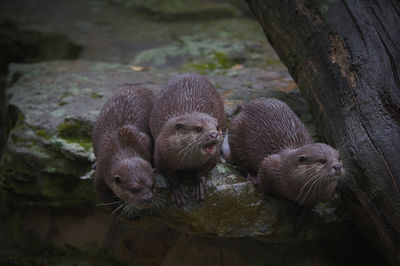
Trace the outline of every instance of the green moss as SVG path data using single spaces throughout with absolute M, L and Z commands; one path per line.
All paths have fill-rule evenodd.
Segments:
M 269 59 L 265 60 L 266 64 L 269 65 L 280 65 L 283 63 L 279 60 L 276 60 Z
M 76 130 L 80 128 L 81 127 L 80 123 L 74 122 L 76 123 L 72 123 L 68 121 L 66 122 L 60 123 L 58 127 L 58 131 L 60 135 L 64 137 L 65 136 L 70 136 L 75 134 Z
M 69 138 L 64 138 L 65 142 L 69 144 L 75 143 L 78 144 L 86 150 L 84 151 L 89 151 L 92 147 L 92 143 L 90 138 L 78 137 L 67 137 Z
M 72 119 L 66 119 L 66 120 L 58 125 L 57 130 L 60 136 L 66 139 L 67 139 L 71 140 L 75 138 L 81 139 L 83 140 L 79 142 L 90 142 L 90 135 L 91 129 L 88 124 L 78 120 Z
M 18 136 L 14 134 L 13 133 L 10 137 L 14 144 L 16 144 L 22 142 L 27 142 L 29 141 L 24 138 Z
M 242 86 L 248 88 L 253 88 L 253 84 L 251 83 L 243 83 Z
M 229 235 L 230 232 L 233 232 L 249 226 L 249 224 L 257 223 L 257 220 L 260 216 L 260 211 L 261 205 L 257 205 L 253 204 L 260 200 L 258 196 L 250 186 L 245 186 L 241 189 L 237 189 L 232 186 L 232 189 L 228 189 L 224 191 L 220 191 L 209 196 L 205 201 L 200 208 L 193 212 L 188 213 L 187 222 L 201 231 L 212 232 L 212 231 L 217 232 L 221 235 Z M 216 206 L 215 202 L 219 202 Z M 235 205 L 235 209 L 231 207 Z
M 217 63 L 219 68 L 226 68 L 224 69 L 230 68 L 236 63 L 229 59 L 227 55 L 221 52 L 215 52 L 213 56 L 214 56 L 214 59 Z
M 96 99 L 102 98 L 104 96 L 102 94 L 94 92 L 92 92 L 89 94 L 91 98 Z
M 251 48 L 249 43 L 242 42 L 232 43 L 231 41 L 215 39 L 211 39 L 205 35 L 199 34 L 195 36 L 189 36 L 180 38 L 177 42 L 161 47 L 156 48 L 143 51 L 137 55 L 132 63 L 134 65 L 151 65 L 157 67 L 163 66 L 169 63 L 176 64 L 176 61 L 181 62 L 190 62 L 183 66 L 185 67 L 192 67 L 192 69 L 209 70 L 230 68 L 238 61 L 231 58 L 239 57 L 244 54 L 248 53 Z
M 42 129 L 36 129 L 35 132 L 35 134 L 39 136 L 44 138 L 48 139 L 51 137 Z
M 185 68 L 195 70 L 201 73 L 204 73 L 208 71 L 212 71 L 218 69 L 228 69 L 235 65 L 237 63 L 232 60 L 225 54 L 221 52 L 213 52 L 207 59 L 203 61 L 195 61 L 185 65 L 183 68 Z
M 65 92 L 60 96 L 59 101 L 61 101 L 65 98 L 69 96 L 73 95 L 73 93 L 69 91 Z

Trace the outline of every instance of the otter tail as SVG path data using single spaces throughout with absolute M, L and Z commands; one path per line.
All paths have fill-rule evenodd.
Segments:
M 232 159 L 231 149 L 230 148 L 228 140 L 228 130 L 227 128 L 226 132 L 222 145 L 222 147 L 221 147 L 224 159 L 228 162 Z

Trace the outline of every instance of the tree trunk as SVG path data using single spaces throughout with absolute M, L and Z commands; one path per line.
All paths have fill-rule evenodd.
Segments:
M 321 131 L 329 143 L 339 148 L 343 157 L 350 157 L 346 164 L 352 181 L 348 183 L 356 200 L 346 200 L 346 204 L 351 208 L 355 218 L 376 247 L 380 249 L 392 265 L 400 265 L 400 91 L 400 2 L 396 0 L 332 0 L 328 1 L 308 0 L 246 0 L 253 13 L 262 26 L 269 41 L 289 70 L 309 104 Z

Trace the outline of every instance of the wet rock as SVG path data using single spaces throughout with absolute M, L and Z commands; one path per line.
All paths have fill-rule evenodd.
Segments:
M 105 101 L 124 83 L 131 83 L 149 88 L 157 93 L 164 82 L 175 74 L 167 72 L 135 72 L 130 66 L 80 61 L 59 61 L 31 65 L 21 64 L 11 66 L 9 79 L 14 79 L 14 83 L 7 91 L 11 98 L 9 104 L 18 110 L 17 121 L 8 142 L 8 147 L 2 166 L 5 188 L 19 199 L 14 204 L 30 204 L 42 206 L 73 206 L 81 204 L 96 204 L 98 200 L 91 188 L 91 166 L 95 161 L 91 144 L 90 135 L 98 113 Z M 208 196 L 205 201 L 198 203 L 191 199 L 183 208 L 178 208 L 168 202 L 162 212 L 161 219 L 175 229 L 200 235 L 217 235 L 223 237 L 242 237 L 269 236 L 278 231 L 283 243 L 288 238 L 295 236 L 289 220 L 280 221 L 278 216 L 285 208 L 284 204 L 272 197 L 267 200 L 254 190 L 253 186 L 241 176 L 232 165 L 220 163 L 212 172 L 208 180 Z M 260 96 L 274 96 L 284 99 L 297 92 L 293 82 L 284 71 L 269 72 L 245 68 L 238 70 L 230 70 L 224 74 L 215 74 L 208 76 L 223 96 L 228 115 L 232 115 L 242 103 Z M 292 105 L 305 105 L 300 99 L 296 101 L 293 96 Z M 165 186 L 166 181 L 160 181 L 159 187 Z M 169 198 L 168 191 L 164 191 L 165 197 Z M 234 71 L 235 76 L 228 75 Z
M 144 65 L 156 67 L 177 67 L 181 66 L 185 69 L 203 72 L 218 70 L 229 69 L 235 65 L 240 64 L 247 66 L 262 65 L 266 66 L 267 62 L 260 55 L 267 51 L 268 47 L 264 46 L 257 42 L 249 40 L 233 43 L 229 39 L 215 38 L 211 38 L 205 33 L 194 36 L 187 36 L 181 37 L 176 41 L 167 45 L 143 51 L 136 56 L 132 62 L 135 65 Z M 285 69 L 280 62 L 281 69 Z
M 143 265 L 183 265 L 201 263 L 218 264 L 218 258 L 241 265 L 258 265 L 264 258 L 273 261 L 279 260 L 275 255 L 261 250 L 283 250 L 296 254 L 294 258 L 304 264 L 329 261 L 321 250 L 311 257 L 310 251 L 321 243 L 330 242 L 329 252 L 341 252 L 344 248 L 341 242 L 348 232 L 347 222 L 336 216 L 336 205 L 323 203 L 316 207 L 304 222 L 296 218 L 298 214 L 291 204 L 271 196 L 263 197 L 238 171 L 236 167 L 227 163 L 219 163 L 207 178 L 208 195 L 204 201 L 198 203 L 191 197 L 184 207 L 179 208 L 169 202 L 168 184 L 162 176 L 156 175 L 159 196 L 165 199 L 165 204 L 155 211 L 151 210 L 141 213 L 142 218 L 136 221 L 125 221 L 103 209 L 92 188 L 92 166 L 94 159 L 90 136 L 98 113 L 104 103 L 125 82 L 149 88 L 157 94 L 162 86 L 176 72 L 166 71 L 137 71 L 129 65 L 112 64 L 84 61 L 56 61 L 35 64 L 16 64 L 11 66 L 9 80 L 13 80 L 7 92 L 10 97 L 9 105 L 16 110 L 15 121 L 1 165 L 1 179 L 5 204 L 4 228 L 9 228 L 9 224 L 13 224 L 12 234 L 1 233 L 13 248 L 7 256 L 15 256 L 28 249 L 32 241 L 37 241 L 37 248 L 30 253 L 38 261 L 37 255 L 50 248 L 62 254 L 73 254 L 80 257 L 84 254 L 89 258 L 103 256 L 106 261 L 121 261 Z M 256 97 L 277 97 L 289 103 L 308 124 L 313 125 L 305 104 L 301 99 L 293 82 L 285 71 L 266 71 L 244 67 L 239 69 L 229 69 L 223 72 L 210 72 L 207 76 L 222 95 L 229 118 L 233 116 L 242 104 Z M 46 261 L 50 263 L 61 263 L 69 260 L 55 261 L 47 257 Z M 249 246 L 242 247 L 244 241 Z M 24 260 L 16 260 L 17 264 Z
M 129 8 L 133 8 L 140 11 L 143 11 L 149 14 L 154 18 L 161 20 L 167 20 L 171 21 L 199 19 L 203 20 L 213 18 L 219 18 L 237 16 L 239 15 L 238 10 L 228 2 L 220 1 L 215 2 L 194 0 L 174 0 L 170 1 L 150 0 L 145 1 L 141 0 L 112 0 L 112 3 Z

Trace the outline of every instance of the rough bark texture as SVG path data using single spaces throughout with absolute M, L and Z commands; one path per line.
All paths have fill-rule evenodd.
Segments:
M 265 32 L 268 39 L 286 65 L 310 105 L 319 125 L 321 131 L 329 143 L 339 148 L 347 161 L 353 182 L 348 182 L 356 199 L 346 202 L 352 209 L 355 217 L 373 242 L 393 265 L 400 265 L 400 136 L 400 2 L 393 0 L 367 1 L 333 0 L 329 1 L 307 0 L 288 1 L 270 0 L 246 0 Z

